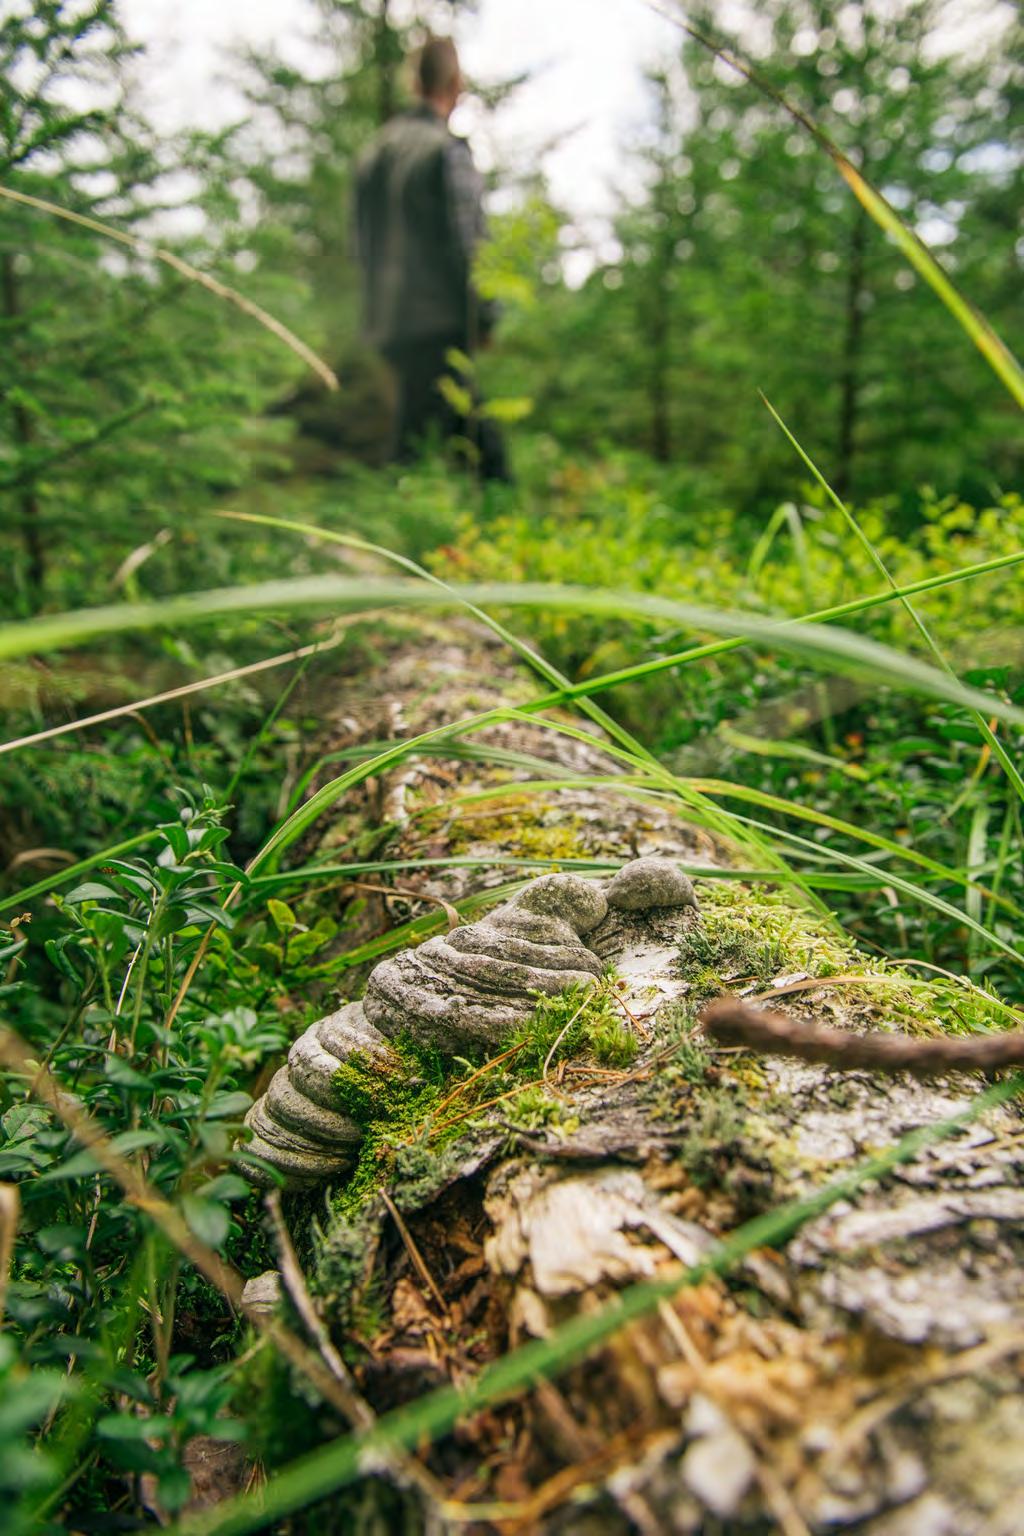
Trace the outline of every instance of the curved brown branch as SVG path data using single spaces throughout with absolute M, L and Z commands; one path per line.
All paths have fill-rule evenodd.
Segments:
M 934 1039 L 877 1033 L 863 1035 L 804 1022 L 778 1012 L 754 1008 L 736 998 L 719 998 L 704 1009 L 698 1019 L 708 1036 L 719 1045 L 746 1047 L 764 1053 L 790 1056 L 845 1069 L 892 1073 L 905 1071 L 917 1076 L 937 1075 L 952 1070 L 971 1070 L 990 1073 L 1002 1068 L 1024 1065 L 1024 1030 L 980 1038 L 939 1037 Z

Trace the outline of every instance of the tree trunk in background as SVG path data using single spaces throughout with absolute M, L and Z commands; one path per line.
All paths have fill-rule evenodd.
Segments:
M 46 576 L 41 534 L 38 497 L 33 479 L 28 479 L 17 489 L 17 494 L 26 560 L 27 583 L 36 606 Z M 21 313 L 19 289 L 15 264 L 15 253 L 7 250 L 2 257 L 2 286 L 4 319 L 10 322 L 16 321 Z M 34 437 L 34 426 L 31 414 L 22 403 L 15 401 L 11 406 L 14 440 L 23 453 L 31 449 Z
M 865 258 L 869 217 L 864 208 L 857 204 L 850 239 L 845 308 L 844 333 L 840 372 L 840 403 L 838 429 L 838 453 L 834 483 L 838 496 L 846 498 L 850 492 L 859 406 L 860 368 L 863 338 L 865 283 Z
M 389 11 L 390 0 L 380 0 L 380 8 L 377 25 L 374 49 L 378 80 L 378 103 L 377 112 L 379 124 L 384 125 L 395 113 L 395 67 L 397 50 L 394 31 L 390 24 Z
M 656 259 L 654 289 L 652 297 L 650 398 L 652 455 L 661 463 L 669 462 L 671 456 L 671 437 L 669 403 L 670 307 L 669 282 L 671 263 L 671 250 L 668 241 L 660 241 Z

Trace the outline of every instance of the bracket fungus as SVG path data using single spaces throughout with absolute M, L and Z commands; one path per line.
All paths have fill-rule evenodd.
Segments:
M 354 1164 L 362 1134 L 358 1124 L 339 1110 L 335 1075 L 343 1063 L 357 1053 L 387 1064 L 390 1040 L 402 1035 L 451 1057 L 475 1046 L 494 1047 L 533 1013 L 538 995 L 553 996 L 600 978 L 606 967 L 607 942 L 622 921 L 655 909 L 697 907 L 691 882 L 670 858 L 643 857 L 627 864 L 607 881 L 586 880 L 571 874 L 542 875 L 484 918 L 380 962 L 369 975 L 363 1002 L 350 1002 L 313 1024 L 292 1044 L 287 1061 L 245 1117 L 251 1136 L 244 1149 L 246 1172 L 255 1183 L 270 1183 L 265 1164 L 277 1169 L 291 1188 L 338 1178 Z

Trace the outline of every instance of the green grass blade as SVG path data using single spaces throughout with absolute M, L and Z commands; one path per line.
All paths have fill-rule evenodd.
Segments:
M 454 594 L 454 589 L 439 577 L 408 557 L 374 543 L 315 524 L 261 514 L 224 511 L 216 514 L 224 518 L 301 533 L 346 547 L 361 550 L 396 565 L 441 590 Z M 484 610 L 469 602 L 466 610 L 520 656 L 522 660 L 548 683 L 560 689 L 569 686 L 569 681 L 538 651 L 508 629 Z M 583 707 L 586 714 L 615 740 L 641 757 L 653 761 L 652 755 L 634 737 L 598 706 L 587 700 Z
M 649 8 L 670 21 L 781 107 L 823 149 L 873 221 L 888 235 L 966 333 L 1015 400 L 1024 408 L 1024 369 L 984 316 L 962 295 L 917 233 L 913 230 L 808 113 L 798 107 L 733 50 L 722 45 L 685 19 L 648 0 Z
M 566 689 L 559 696 L 550 695 L 520 707 L 530 710 L 546 707 L 553 703 L 564 703 L 583 695 L 611 689 L 623 683 L 633 682 L 698 661 L 744 648 L 752 642 L 747 635 L 713 641 L 596 676 Z M 1024 563 L 1024 549 L 956 570 L 920 579 L 891 591 L 855 599 L 782 622 L 825 624 L 884 606 L 903 596 L 915 596 Z
M 1024 955 L 1001 938 L 996 932 L 973 919 L 965 912 L 930 891 L 927 887 L 919 886 L 890 870 L 886 870 L 882 882 L 884 886 L 893 888 L 917 902 L 931 907 L 985 939 L 987 943 L 1024 966 Z M 817 856 L 821 854 L 821 846 L 785 829 L 772 827 L 753 818 L 738 816 L 738 821 L 747 823 L 758 832 L 775 837 L 788 845 Z M 830 847 L 829 852 L 832 858 L 849 868 L 877 879 L 879 871 L 864 860 L 854 855 Z
M 441 592 L 419 584 L 330 577 L 313 577 L 210 590 L 150 603 L 124 604 L 32 619 L 0 628 L 0 660 L 42 652 L 120 634 L 205 623 L 226 615 L 329 609 L 354 612 L 387 606 L 444 608 L 456 603 L 559 611 L 686 626 L 702 632 L 766 643 L 819 667 L 848 670 L 895 689 L 937 698 L 1024 725 L 1024 711 L 1003 700 L 965 685 L 922 662 L 862 636 L 816 623 L 771 620 L 759 615 L 703 607 L 642 593 L 549 584 L 504 584 L 468 585 Z M 562 688 L 550 696 L 552 704 L 564 702 L 570 691 Z
M 881 557 L 853 514 L 831 486 L 770 402 L 762 393 L 761 397 L 770 414 L 819 485 L 839 511 L 862 547 L 889 586 L 895 598 L 898 591 L 897 584 Z M 1024 802 L 1024 780 L 1015 763 L 981 712 L 971 710 L 974 722 L 985 742 L 1002 767 L 1019 798 Z M 952 678 L 956 675 L 928 628 L 907 596 L 899 595 L 898 600 L 938 665 Z
M 811 806 L 789 800 L 755 788 L 722 780 L 697 777 L 688 782 L 705 794 L 738 800 L 811 822 L 819 826 L 864 843 L 890 855 L 914 864 L 944 881 L 961 886 L 991 900 L 994 894 L 978 884 L 967 872 L 944 864 L 917 850 L 895 841 L 866 827 L 851 823 Z M 999 903 L 1015 915 L 1021 915 L 1019 907 L 1004 896 Z
M 297 660 L 316 651 L 324 652 L 342 643 L 344 636 L 335 636 L 304 647 L 203 679 L 167 691 L 0 744 L 0 755 L 130 714 Z M 571 685 L 522 707 L 533 710 L 559 702 L 567 702 L 685 665 L 689 662 L 733 651 L 751 643 L 744 636 L 710 643 L 597 676 L 584 683 Z M 921 579 L 893 590 L 861 598 L 802 616 L 792 622 L 829 622 L 884 606 L 902 596 L 911 597 L 1008 568 L 1024 562 L 1024 551 L 1018 551 L 956 570 Z

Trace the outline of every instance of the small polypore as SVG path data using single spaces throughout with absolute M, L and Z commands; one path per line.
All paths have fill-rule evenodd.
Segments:
M 672 860 L 646 857 L 626 865 L 605 883 L 567 874 L 552 874 L 533 880 L 505 904 L 478 921 L 381 962 L 370 974 L 362 1003 L 348 1003 L 309 1027 L 292 1045 L 287 1062 L 245 1118 L 252 1136 L 243 1152 L 246 1170 L 255 1182 L 270 1183 L 270 1175 L 253 1157 L 276 1169 L 294 1187 L 337 1177 L 352 1169 L 362 1132 L 354 1120 L 340 1111 L 337 1074 L 343 1063 L 360 1054 L 384 1067 L 395 1062 L 387 1042 L 402 1037 L 451 1057 L 477 1047 L 492 1048 L 531 1017 L 539 995 L 553 997 L 579 986 L 589 987 L 602 976 L 606 961 L 584 941 L 607 921 L 612 909 L 636 914 L 654 908 L 697 906 L 690 882 Z

